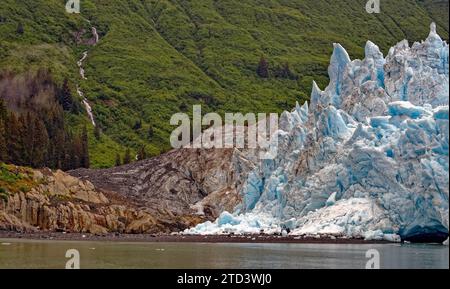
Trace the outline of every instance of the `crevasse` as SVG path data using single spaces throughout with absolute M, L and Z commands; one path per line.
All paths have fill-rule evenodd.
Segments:
M 188 234 L 271 233 L 285 231 L 295 235 L 328 235 L 374 239 L 424 241 L 443 241 L 448 238 L 449 156 L 449 45 L 439 37 L 433 22 L 428 39 L 410 46 L 406 39 L 390 49 L 385 58 L 377 46 L 368 40 L 364 59 L 351 61 L 349 55 L 341 45 L 335 44 L 328 71 L 330 80 L 328 87 L 323 91 L 313 82 L 310 104 L 297 105 L 293 111 L 282 113 L 278 134 L 279 151 L 277 159 L 262 161 L 250 172 L 241 192 L 243 201 L 232 214 L 225 211 L 215 222 L 206 222 L 184 232 Z

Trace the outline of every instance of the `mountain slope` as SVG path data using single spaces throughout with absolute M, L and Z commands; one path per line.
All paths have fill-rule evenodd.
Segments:
M 229 1 L 197 0 L 188 1 L 174 0 L 121 1 L 117 0 L 83 0 L 81 15 L 69 15 L 65 13 L 63 0 L 49 0 L 25 1 L 3 0 L 0 9 L 0 70 L 23 72 L 44 66 L 51 69 L 56 80 L 62 82 L 65 77 L 69 78 L 74 95 L 78 84 L 92 106 L 96 120 L 103 132 L 102 138 L 90 141 L 91 162 L 94 167 L 114 166 L 114 156 L 129 147 L 134 151 L 146 144 L 150 155 L 157 155 L 169 149 L 170 117 L 180 111 L 190 111 L 190 105 L 201 103 L 204 111 L 279 112 L 292 106 L 296 100 L 302 102 L 308 99 L 313 78 L 324 88 L 327 81 L 326 69 L 333 42 L 343 43 L 352 57 L 362 57 L 365 40 L 372 39 L 384 51 L 401 39 L 418 40 L 426 36 L 429 23 L 434 19 L 438 24 L 438 31 L 448 39 L 448 16 L 441 11 L 448 9 L 448 1 L 382 1 L 382 14 L 368 15 L 364 8 L 366 0 L 331 1 L 303 0 L 261 0 Z M 255 73 L 262 55 L 269 63 L 270 78 L 261 78 Z M 87 80 L 81 80 L 76 63 L 86 49 L 90 53 L 84 63 Z M 92 37 L 91 25 L 97 28 L 101 39 L 96 46 L 89 45 L 87 40 Z M 67 115 L 74 129 L 79 129 L 88 119 Z M 287 62 L 294 77 L 276 77 Z

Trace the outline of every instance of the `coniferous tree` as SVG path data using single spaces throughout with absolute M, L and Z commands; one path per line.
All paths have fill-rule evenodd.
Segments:
M 18 165 L 22 165 L 25 163 L 24 158 L 24 149 L 23 138 L 24 134 L 23 129 L 23 122 L 20 122 L 14 113 L 11 113 L 8 118 L 9 125 L 7 127 L 7 145 L 9 160 L 10 162 Z
M 69 147 L 67 143 L 65 134 L 63 130 L 59 130 L 54 133 L 52 140 L 49 145 L 49 159 L 48 164 L 50 167 L 64 170 L 68 169 L 70 162 L 70 158 L 68 158 L 68 151 Z
M 139 120 L 137 120 L 133 126 L 133 130 L 140 130 L 138 129 L 142 128 L 142 122 L 139 118 Z
M 34 167 L 44 167 L 46 164 L 47 155 L 48 155 L 49 140 L 46 128 L 42 120 L 37 120 L 33 125 L 35 126 L 34 130 L 35 134 L 33 141 L 33 149 L 31 161 L 30 165 Z
M 138 160 L 143 160 L 147 158 L 146 148 L 144 144 L 139 150 L 138 153 Z
M 24 27 L 22 23 L 20 22 L 18 25 L 16 30 L 17 34 L 21 35 L 24 34 Z
M 5 125 L 7 122 L 7 117 L 6 106 L 5 106 L 2 98 L 0 98 L 0 161 L 3 162 L 7 162 L 8 160 L 8 152 L 6 140 L 6 129 Z
M 61 89 L 58 96 L 59 103 L 60 103 L 65 111 L 72 111 L 74 107 L 72 93 L 69 84 L 68 79 L 64 79 L 64 81 Z
M 8 160 L 8 152 L 6 142 L 6 131 L 4 123 L 5 123 L 3 119 L 0 118 L 0 162 L 7 162 Z
M 154 129 L 152 125 L 150 125 L 148 131 L 148 139 L 151 140 L 152 140 L 152 139 L 154 136 Z
M 115 166 L 120 166 L 122 165 L 121 161 L 121 157 L 119 153 L 117 153 L 116 156 L 115 162 Z
M 72 159 L 72 167 L 68 167 L 71 168 L 77 168 L 81 167 L 81 163 L 79 155 L 74 155 Z
M 284 77 L 288 79 L 295 80 L 297 77 L 291 70 L 288 62 L 286 62 L 283 67 L 283 73 Z
M 125 152 L 124 158 L 123 159 L 123 163 L 124 165 L 132 163 L 131 162 L 131 153 L 129 148 L 127 148 Z
M 188 109 L 188 105 L 184 102 L 182 102 L 179 107 L 179 108 L 182 112 L 186 112 Z
M 269 78 L 269 65 L 267 60 L 262 56 L 260 60 L 256 71 L 258 76 L 262 78 Z
M 72 151 L 68 153 L 72 156 L 70 165 L 68 163 L 69 168 L 76 168 L 83 167 L 82 160 L 83 151 L 83 147 L 82 140 L 80 135 L 76 135 L 73 139 Z
M 72 154 L 69 153 L 70 150 L 71 152 L 74 147 L 72 146 L 74 145 L 70 146 L 64 156 L 64 158 L 65 159 L 61 160 L 61 164 L 60 167 L 64 170 L 68 170 L 76 168 L 79 168 L 79 164 L 77 163 L 78 159 L 77 157 Z
M 7 112 L 6 105 L 4 102 L 4 101 L 0 96 L 0 119 L 5 121 L 6 122 L 8 116 Z
M 33 156 L 33 148 L 35 135 L 34 128 L 35 130 L 34 121 L 35 121 L 30 112 L 27 112 L 26 116 L 20 115 L 19 120 L 23 127 L 23 149 L 22 156 L 24 160 L 24 165 L 30 166 Z
M 281 78 L 293 80 L 297 79 L 297 76 L 291 71 L 288 61 L 281 66 L 276 69 L 275 76 L 279 78 Z
M 84 125 L 81 137 L 82 145 L 82 153 L 80 157 L 81 162 L 80 166 L 84 168 L 88 168 L 90 167 L 90 163 L 88 145 L 88 138 L 87 127 L 85 126 Z

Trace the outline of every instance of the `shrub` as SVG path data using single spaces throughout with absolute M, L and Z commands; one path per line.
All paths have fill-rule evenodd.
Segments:
M 2 199 L 6 202 L 7 202 L 9 197 L 9 193 L 7 192 L 5 188 L 0 187 L 0 199 Z

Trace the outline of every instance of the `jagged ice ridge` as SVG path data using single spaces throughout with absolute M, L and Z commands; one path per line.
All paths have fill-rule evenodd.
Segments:
M 322 92 L 314 82 L 309 105 L 298 106 L 291 112 L 284 112 L 280 118 L 280 128 L 278 132 L 279 152 L 276 160 L 263 160 L 249 173 L 241 192 L 242 202 L 233 213 L 223 212 L 215 222 L 206 222 L 183 232 L 187 234 L 267 233 L 280 232 L 296 235 L 327 235 L 373 239 L 425 241 L 447 239 L 449 218 L 448 210 L 449 202 L 449 45 L 438 36 L 434 22 L 427 40 L 410 46 L 405 39 L 390 49 L 386 59 L 376 45 L 368 41 L 365 48 L 365 60 L 352 60 L 341 45 L 335 44 L 328 71 L 330 79 L 328 87 Z

